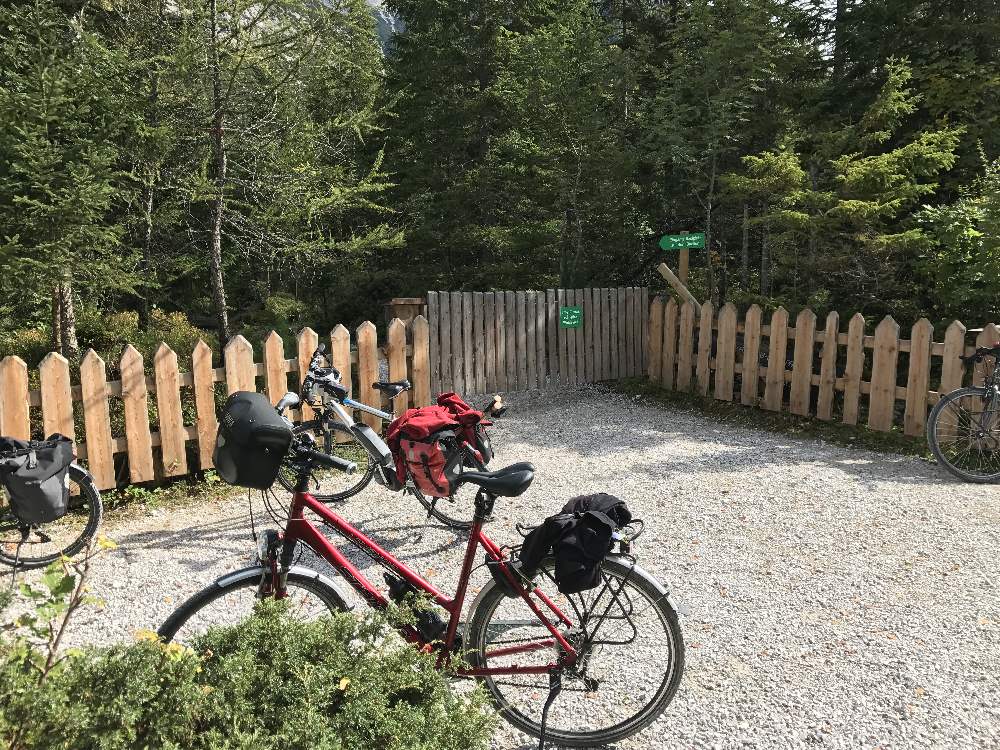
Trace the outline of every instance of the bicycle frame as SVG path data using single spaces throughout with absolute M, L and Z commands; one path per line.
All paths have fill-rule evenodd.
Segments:
M 377 609 L 385 609 L 390 601 L 303 514 L 307 509 L 318 516 L 340 535 L 375 559 L 381 566 L 405 580 L 449 613 L 448 625 L 442 651 L 442 659 L 447 662 L 453 652 L 468 585 L 478 548 L 482 547 L 489 558 L 495 561 L 505 560 L 501 549 L 483 531 L 483 522 L 489 514 L 494 499 L 480 491 L 476 500 L 477 511 L 469 536 L 455 595 L 449 597 L 307 492 L 297 491 L 293 497 L 284 534 L 281 555 L 281 569 L 288 569 L 296 543 L 303 543 L 332 565 L 369 605 Z M 474 676 L 525 674 L 544 674 L 574 664 L 578 653 L 544 612 L 541 605 L 560 623 L 570 628 L 574 625 L 549 597 L 536 587 L 529 591 L 503 563 L 500 567 L 514 589 L 553 637 L 487 652 L 486 657 L 510 656 L 558 647 L 562 654 L 559 660 L 542 665 L 516 665 L 494 668 L 484 667 L 458 668 L 457 673 L 463 676 Z M 401 633 L 419 646 L 427 646 L 413 628 Z M 281 583 L 276 580 L 274 590 L 282 595 Z

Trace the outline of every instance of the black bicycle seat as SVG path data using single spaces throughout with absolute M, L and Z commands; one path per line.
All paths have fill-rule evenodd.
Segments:
M 465 471 L 454 478 L 455 484 L 470 482 L 477 485 L 491 495 L 507 497 L 515 497 L 524 493 L 532 483 L 534 476 L 534 465 L 528 462 L 520 462 L 492 472 Z
M 372 384 L 373 388 L 387 394 L 390 399 L 394 398 L 404 391 L 411 389 L 411 383 L 406 379 L 396 381 L 379 381 Z

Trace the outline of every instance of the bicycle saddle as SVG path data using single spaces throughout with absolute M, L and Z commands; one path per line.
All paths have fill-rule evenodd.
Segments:
M 390 399 L 394 398 L 404 391 L 411 389 L 411 383 L 406 379 L 396 381 L 378 381 L 372 384 L 373 388 L 387 394 Z
M 534 466 L 529 462 L 519 462 L 493 472 L 466 471 L 454 477 L 454 483 L 458 485 L 466 482 L 470 482 L 477 485 L 490 494 L 495 496 L 512 497 L 519 496 L 528 489 L 534 479 Z

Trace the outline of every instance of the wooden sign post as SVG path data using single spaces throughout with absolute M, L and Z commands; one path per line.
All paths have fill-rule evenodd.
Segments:
M 664 250 L 679 250 L 678 271 L 679 280 L 686 286 L 688 278 L 690 254 L 690 249 L 705 249 L 705 233 L 691 233 L 687 231 L 683 231 L 675 235 L 664 235 L 661 239 L 659 245 Z

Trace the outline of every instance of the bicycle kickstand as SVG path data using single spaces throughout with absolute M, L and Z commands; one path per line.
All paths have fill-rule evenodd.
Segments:
M 538 750 L 544 750 L 545 745 L 546 729 L 548 714 L 550 707 L 560 692 L 562 687 L 561 682 L 561 670 L 554 670 L 549 674 L 550 690 L 542 711 Z

